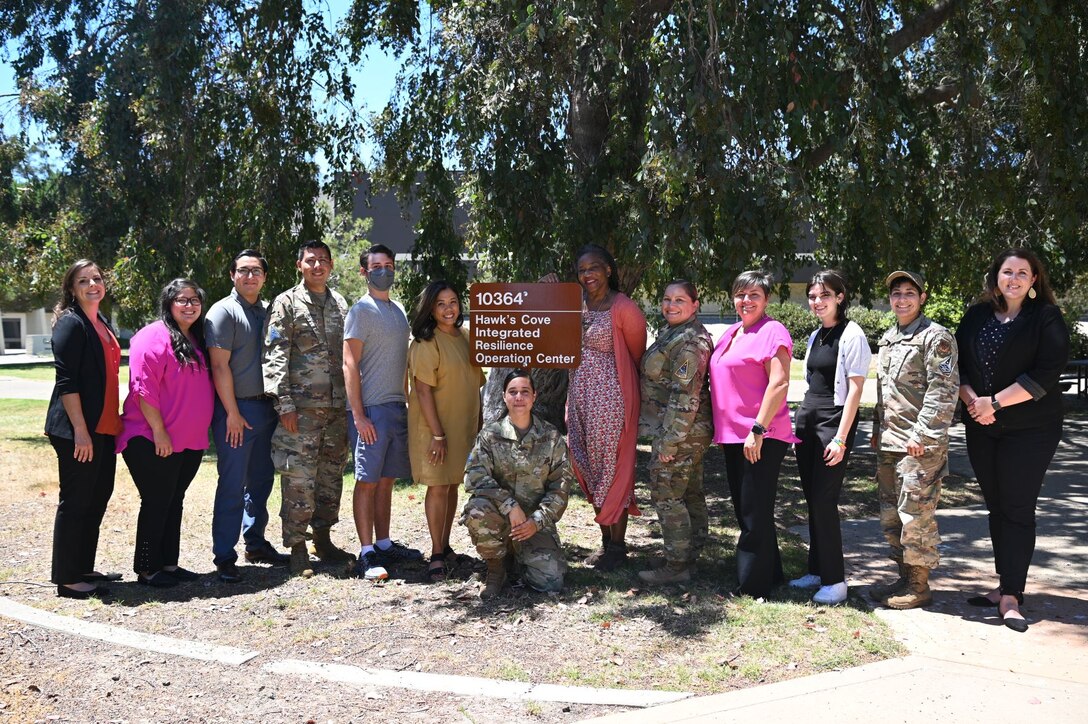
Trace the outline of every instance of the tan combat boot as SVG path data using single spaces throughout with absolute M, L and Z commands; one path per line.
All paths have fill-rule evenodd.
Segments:
M 292 574 L 308 578 L 313 575 L 313 571 L 308 552 L 305 542 L 300 542 L 292 546 L 290 554 L 290 569 Z
M 322 529 L 315 529 L 313 532 L 313 540 L 314 554 L 322 561 L 327 563 L 352 561 L 356 558 L 351 554 L 335 546 L 332 542 L 330 536 L 330 531 L 327 527 Z
M 691 577 L 689 565 L 682 563 L 675 563 L 669 562 L 665 566 L 648 570 L 640 571 L 638 575 L 639 579 L 643 582 L 652 585 L 657 585 L 680 584 L 690 582 Z
M 506 580 L 507 575 L 505 558 L 495 558 L 486 560 L 487 566 L 487 570 L 484 587 L 479 593 L 481 600 L 490 600 L 496 598 L 500 593 Z
M 909 579 L 906 587 L 899 592 L 891 595 L 882 602 L 891 609 L 905 610 L 929 605 L 933 599 L 931 590 L 928 584 L 929 569 L 921 566 L 909 566 Z
M 898 579 L 891 583 L 877 584 L 870 587 L 868 594 L 871 600 L 878 602 L 882 602 L 889 597 L 898 593 L 907 586 L 909 578 L 909 571 L 910 567 L 901 560 L 896 560 L 899 573 Z

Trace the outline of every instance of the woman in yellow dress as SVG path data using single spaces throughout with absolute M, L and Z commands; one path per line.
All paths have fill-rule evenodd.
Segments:
M 430 581 L 441 581 L 457 561 L 449 540 L 467 458 L 481 425 L 480 387 L 485 383 L 482 369 L 471 365 L 468 339 L 461 329 L 464 319 L 459 293 L 446 281 L 434 281 L 419 295 L 412 319 L 413 340 L 409 348 L 408 368 L 411 385 L 408 404 L 409 452 L 413 477 L 416 482 L 426 486 L 425 513 L 432 544 L 432 550 L 427 572 Z

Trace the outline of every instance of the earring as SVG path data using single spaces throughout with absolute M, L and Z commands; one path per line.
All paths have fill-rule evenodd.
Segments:
M 1037 297 L 1037 293 L 1033 286 L 1029 288 L 1029 293 L 1028 291 L 1027 295 L 1030 299 L 1034 299 Z

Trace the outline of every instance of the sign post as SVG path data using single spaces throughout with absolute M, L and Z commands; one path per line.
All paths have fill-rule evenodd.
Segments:
M 581 360 L 582 289 L 575 283 L 477 283 L 470 287 L 471 363 L 480 367 L 576 368 Z

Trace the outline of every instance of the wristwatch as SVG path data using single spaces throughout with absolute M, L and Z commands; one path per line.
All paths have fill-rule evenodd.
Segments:
M 996 398 L 996 395 L 992 395 L 990 399 L 992 407 L 995 412 L 1003 408 L 1001 404 Z
M 763 436 L 768 432 L 767 428 L 762 425 L 757 421 L 752 425 L 751 432 L 757 435 Z

